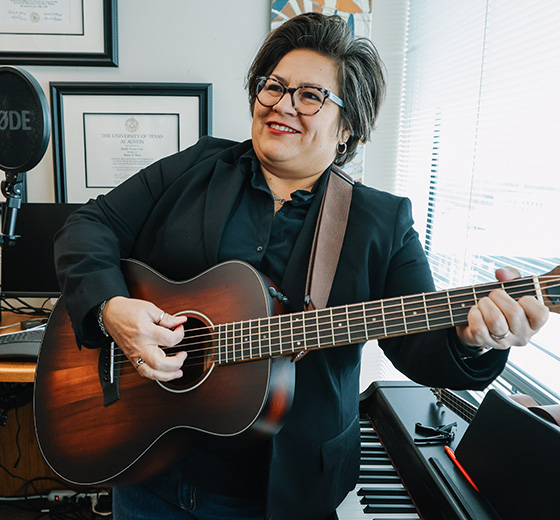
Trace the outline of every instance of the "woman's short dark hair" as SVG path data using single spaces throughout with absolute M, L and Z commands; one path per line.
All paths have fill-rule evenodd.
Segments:
M 350 134 L 345 154 L 337 154 L 335 164 L 343 165 L 354 157 L 358 144 L 369 140 L 385 90 L 385 83 L 383 75 L 383 65 L 374 44 L 368 38 L 354 38 L 350 26 L 338 15 L 328 16 L 318 13 L 306 13 L 293 18 L 270 33 L 257 54 L 247 74 L 247 85 L 252 112 L 256 101 L 256 77 L 270 75 L 284 56 L 294 49 L 311 49 L 334 60 L 338 69 L 339 96 L 344 102 L 339 123 L 340 127 L 348 130 Z

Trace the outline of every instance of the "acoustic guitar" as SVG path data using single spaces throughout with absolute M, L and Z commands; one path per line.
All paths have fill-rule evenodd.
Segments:
M 181 379 L 168 382 L 156 382 L 141 377 L 115 344 L 102 349 L 78 349 L 63 298 L 59 299 L 49 319 L 38 359 L 34 392 L 35 427 L 40 449 L 51 468 L 65 480 L 80 485 L 120 484 L 138 481 L 166 467 L 176 457 L 178 447 L 188 448 L 192 430 L 218 436 L 274 434 L 281 428 L 283 418 L 290 408 L 295 386 L 295 357 L 305 352 L 366 341 L 451 327 L 466 322 L 469 308 L 492 290 L 502 288 L 517 299 L 525 295 L 535 295 L 553 311 L 560 312 L 560 267 L 545 275 L 489 284 L 294 313 L 282 314 L 282 296 L 269 280 L 248 264 L 238 261 L 225 262 L 188 281 L 177 282 L 167 279 L 138 261 L 127 260 L 121 265 L 132 297 L 151 301 L 171 314 L 188 315 L 184 340 L 181 344 L 168 350 L 171 355 L 180 350 L 188 351 Z

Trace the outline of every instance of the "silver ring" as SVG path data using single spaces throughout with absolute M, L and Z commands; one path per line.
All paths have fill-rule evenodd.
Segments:
M 159 325 L 162 320 L 164 317 L 166 313 L 167 312 L 163 311 L 159 318 L 155 323 L 157 325 Z
M 509 329 L 505 334 L 501 335 L 495 335 L 491 333 L 490 332 L 490 336 L 496 341 L 499 341 L 505 339 L 510 333 Z
M 142 358 L 138 358 L 136 361 L 136 368 L 137 368 L 144 364 L 145 362 Z

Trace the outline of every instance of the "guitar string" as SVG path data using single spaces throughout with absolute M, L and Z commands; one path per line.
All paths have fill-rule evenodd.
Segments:
M 354 321 L 361 326 L 364 324 L 364 306 L 379 304 L 379 302 L 366 302 L 359 304 L 350 304 L 351 307 L 360 307 L 355 310 L 348 310 L 346 306 L 341 306 L 330 308 L 331 316 L 319 316 L 320 311 L 325 311 L 330 309 L 322 309 L 305 313 L 295 313 L 296 316 L 305 315 L 309 316 L 313 314 L 314 318 L 308 318 L 312 323 L 317 321 L 321 318 L 329 318 L 332 323 L 337 320 L 333 318 L 342 318 L 350 325 L 343 329 L 345 337 L 352 333 L 349 329 L 353 326 L 349 323 Z M 198 336 L 188 335 L 188 342 L 169 347 L 160 347 L 164 350 L 173 350 L 178 351 L 187 346 L 196 347 L 200 344 L 201 348 L 192 348 L 188 349 L 190 362 L 189 365 L 193 365 L 192 361 L 198 358 L 193 354 L 202 353 L 203 355 L 197 357 L 207 360 L 207 353 L 213 351 L 217 348 L 213 345 L 207 346 L 203 346 L 211 343 L 214 335 L 212 331 L 207 327 L 202 327 L 198 329 L 188 329 L 189 334 L 197 331 L 202 331 L 205 333 Z M 283 342 L 290 343 L 286 338 L 293 339 L 294 335 L 303 334 L 306 319 L 295 322 L 288 322 L 287 320 L 283 323 L 279 322 L 275 326 L 280 333 L 271 337 L 267 334 L 262 336 L 269 346 L 263 350 L 271 352 Z M 380 325 L 386 329 L 390 329 L 394 325 L 388 322 L 398 320 L 400 324 L 403 320 L 403 303 L 400 297 L 384 300 L 383 312 L 376 314 L 369 314 L 368 317 L 370 327 L 379 317 L 384 318 L 384 323 Z M 446 325 L 449 321 L 449 317 L 430 317 L 429 320 L 422 303 L 418 308 L 410 307 L 405 312 L 421 310 L 421 314 L 414 314 L 409 316 L 405 316 L 405 321 L 407 325 L 407 332 L 410 333 L 427 330 L 426 325 L 428 321 L 433 329 L 438 329 L 437 321 L 443 321 Z M 449 310 L 449 300 L 445 291 L 445 295 L 426 303 L 426 308 L 432 311 L 439 307 L 447 313 L 452 314 Z M 290 315 L 280 315 L 260 318 L 237 322 L 239 325 L 257 323 L 254 327 L 250 326 L 249 331 L 251 337 L 253 329 L 260 330 L 262 321 L 273 320 L 278 320 L 281 316 L 285 317 Z M 259 350 L 258 346 L 252 347 L 243 347 L 243 339 L 241 343 L 237 345 L 240 356 L 236 356 L 236 361 L 245 361 L 262 357 L 271 357 L 266 355 L 260 356 L 251 356 L 247 358 L 243 357 L 245 351 Z M 321 332 L 329 331 L 331 336 L 336 334 L 332 327 L 331 323 L 324 323 L 318 323 L 317 339 L 320 341 L 323 336 Z M 524 285 L 518 284 L 514 286 L 514 290 L 507 291 L 510 296 L 515 296 L 526 292 L 518 290 L 535 286 L 531 278 L 531 282 Z M 473 304 L 473 300 L 470 296 L 468 300 L 454 300 L 453 305 L 466 303 Z M 233 335 L 238 337 L 228 338 L 227 339 L 239 340 L 239 329 L 233 329 Z M 549 283 L 544 289 L 552 289 L 560 286 L 560 283 L 554 284 Z M 352 340 L 352 342 L 357 342 L 367 340 L 369 336 L 363 337 L 361 336 Z M 283 335 L 282 325 L 291 327 L 288 333 Z M 403 299 L 407 299 L 418 298 L 418 295 L 404 296 Z M 298 352 L 306 348 L 295 347 L 293 351 Z M 455 311 L 460 311 L 463 309 L 468 312 L 469 307 L 463 307 Z M 560 280 L 560 278 L 551 276 L 549 280 Z M 429 296 L 442 293 L 434 292 L 424 295 Z M 332 313 L 337 309 L 342 311 L 338 315 Z M 472 288 L 462 288 L 454 291 L 463 290 L 472 290 Z M 395 301 L 394 305 L 386 304 L 384 302 Z M 381 338 L 389 335 L 381 334 L 377 337 Z M 289 353 L 293 350 L 291 349 L 286 352 L 281 351 L 280 353 Z M 495 287 L 496 282 L 487 285 Z M 432 304 L 440 299 L 442 303 Z M 191 340 L 203 339 L 197 343 Z M 350 318 L 350 315 L 359 314 L 355 317 Z M 387 319 L 391 315 L 396 315 L 396 317 Z M 422 326 L 418 328 L 413 327 L 417 324 Z M 390 310 L 392 308 L 399 308 L 395 311 Z M 541 283 L 544 277 L 539 277 Z M 366 334 L 368 331 L 368 327 L 366 323 Z M 302 332 L 297 332 L 299 326 Z M 222 327 L 230 324 L 221 324 Z M 245 343 L 250 343 L 250 341 L 245 340 Z M 476 286 L 477 289 L 484 286 Z M 120 363 L 124 363 L 129 360 L 125 360 Z M 374 325 L 379 326 L 379 322 Z M 345 344 L 350 343 L 346 340 Z M 296 329 L 294 332 L 294 325 Z M 235 352 L 235 345 L 233 349 Z
M 456 394 L 449 389 L 441 388 L 433 388 L 432 390 L 439 402 L 440 402 L 468 422 L 472 422 L 477 411 L 477 406 Z
M 252 327 L 252 323 L 269 320 L 278 321 L 275 327 L 286 328 L 290 327 L 292 331 L 294 327 L 303 329 L 305 326 L 304 320 L 308 320 L 314 322 L 318 319 L 328 319 L 333 323 L 341 318 L 348 322 L 355 321 L 362 324 L 364 320 L 364 306 L 380 305 L 374 301 L 334 307 L 326 309 L 321 309 L 314 311 L 272 316 L 250 319 L 232 323 L 221 324 L 217 326 L 240 325 L 239 329 L 235 329 L 231 332 L 235 335 L 243 328 L 243 324 L 249 324 L 249 334 L 251 334 L 251 329 L 261 327 L 261 324 Z M 407 325 L 422 324 L 427 322 L 436 323 L 435 328 L 438 321 L 448 322 L 450 317 L 444 316 L 440 317 L 434 316 L 429 317 L 422 302 L 416 307 L 411 307 L 410 303 L 402 302 L 400 297 L 386 300 L 383 302 L 395 301 L 395 305 L 383 304 L 383 312 L 375 314 L 371 313 L 367 314 L 367 318 L 371 323 L 375 322 L 378 317 L 389 318 L 384 320 L 388 328 L 394 326 L 395 321 L 399 323 L 404 321 Z M 429 305 L 425 305 L 431 312 L 438 312 L 436 309 L 441 306 L 441 311 L 452 316 L 450 318 L 459 317 L 462 312 L 468 313 L 470 306 L 474 305 L 474 300 L 469 293 L 469 298 L 465 300 L 459 300 L 455 299 L 452 304 L 454 306 L 461 305 L 461 308 L 453 308 L 453 316 L 449 311 L 449 298 L 445 297 L 441 297 L 441 303 L 431 304 L 438 301 L 433 298 Z M 189 332 L 203 331 L 206 333 L 197 337 L 203 338 L 209 342 L 213 333 L 207 333 L 209 327 L 202 327 L 198 329 L 188 329 Z M 320 316 L 320 312 L 335 311 L 340 310 L 339 314 L 333 313 L 329 316 L 324 315 Z M 319 323 L 319 327 L 326 325 L 326 330 L 331 330 L 331 323 Z M 515 292 L 509 291 L 510 296 L 516 296 L 523 293 L 523 291 Z M 292 316 L 297 316 L 296 322 L 287 320 Z M 525 288 L 531 286 L 530 284 L 523 286 L 518 286 L 515 288 Z M 198 338 L 191 334 L 188 339 L 192 340 Z M 347 314 L 359 314 L 358 316 L 351 318 Z M 291 332 L 287 335 L 281 337 L 292 337 Z M 427 293 L 426 296 L 433 294 L 440 294 L 438 293 Z M 415 330 L 423 330 L 424 326 L 420 329 L 412 329 Z M 394 312 L 390 309 L 396 309 Z M 407 304 L 408 308 L 404 308 Z M 304 317 L 303 321 L 300 317 Z M 316 317 L 309 317 L 312 315 Z
M 264 335 L 262 339 L 269 340 L 270 348 L 265 349 L 271 351 L 274 346 L 278 346 L 281 345 L 282 339 L 289 338 L 293 338 L 294 334 L 293 327 L 293 322 L 292 327 L 288 334 L 283 336 L 280 333 L 272 338 L 264 337 Z M 415 322 L 409 322 L 408 332 L 414 332 L 423 330 L 427 330 L 424 324 L 427 320 L 421 316 L 421 321 Z M 208 331 L 208 327 L 204 327 L 197 330 L 205 331 L 204 335 L 198 336 L 205 339 L 205 341 L 199 342 L 200 345 L 204 345 L 212 341 L 213 333 Z M 352 314 L 359 313 L 360 315 L 355 318 L 350 319 L 346 320 L 349 322 L 353 320 L 359 321 L 361 327 L 363 323 L 363 319 L 362 310 L 361 308 L 355 311 L 351 311 Z M 251 320 L 248 320 L 244 322 L 238 322 L 239 324 L 255 322 L 260 322 L 272 319 L 273 320 L 280 316 L 275 316 L 271 317 L 259 318 Z M 192 359 L 192 354 L 196 352 L 204 352 L 214 350 L 215 346 L 211 346 L 198 349 L 194 349 L 189 350 Z M 323 327 L 323 331 L 331 331 L 331 337 L 333 333 L 336 334 L 332 329 L 329 323 L 318 323 L 319 327 Z M 183 346 L 188 346 L 189 342 L 185 344 L 181 343 L 171 347 L 162 347 L 163 350 L 167 350 L 171 349 L 180 350 Z M 247 358 L 243 358 L 243 348 L 242 345 L 239 349 L 241 356 L 240 360 L 246 360 L 256 358 L 260 356 L 254 356 Z M 362 338 L 361 336 L 353 340 L 354 341 L 368 340 L 368 336 Z M 399 321 L 402 321 L 402 309 L 396 312 L 399 316 Z M 418 328 L 414 328 L 413 325 L 416 323 L 422 324 L 422 327 Z M 434 319 L 429 320 L 432 324 L 434 329 L 438 327 L 438 324 L 433 325 Z M 346 318 L 348 314 L 347 310 L 344 306 L 344 318 Z M 302 328 L 302 332 L 304 323 L 300 320 L 298 323 Z M 297 347 L 293 349 L 295 352 L 302 350 L 301 348 Z M 446 326 L 449 318 L 440 318 L 445 321 Z M 196 338 L 196 336 L 189 336 L 190 341 L 191 340 Z M 247 349 L 252 350 L 258 347 L 247 347 Z M 318 339 L 320 340 L 322 336 L 319 331 Z M 190 342 L 191 346 L 195 346 L 198 344 Z M 392 325 L 386 323 L 387 329 Z M 190 329 L 189 332 L 196 331 L 196 329 Z M 282 323 L 279 323 L 276 327 L 280 326 L 281 329 Z M 261 326 L 260 324 L 254 327 L 256 329 Z M 287 321 L 284 325 L 291 325 Z M 321 311 L 310 311 L 313 313 L 319 312 Z M 378 337 L 382 337 L 385 335 L 383 333 Z M 385 312 L 384 315 L 390 314 L 389 312 Z M 278 340 L 277 344 L 274 343 L 274 340 Z M 362 304 L 352 304 L 355 305 L 362 306 Z M 511 296 L 515 293 L 510 292 Z M 315 319 L 311 318 L 309 319 L 313 321 Z M 251 332 L 249 332 L 249 336 L 251 336 Z M 280 353 L 284 353 L 281 349 Z M 206 354 L 202 357 L 206 358 Z M 448 303 L 445 303 L 446 308 Z M 337 308 L 334 306 L 333 310 Z M 238 339 L 234 337 L 233 340 Z M 385 320 L 386 322 L 391 320 Z M 462 303 L 460 302 L 454 302 L 457 303 Z M 264 357 L 269 357 L 267 356 L 261 356 Z M 331 344 L 330 346 L 335 346 Z M 247 340 L 244 342 L 247 343 Z M 435 308 L 436 306 L 432 306 Z M 326 328 L 324 327 L 326 324 Z M 352 326 L 351 324 L 349 328 Z

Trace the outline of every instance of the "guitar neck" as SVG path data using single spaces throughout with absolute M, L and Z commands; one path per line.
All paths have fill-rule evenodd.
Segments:
M 517 300 L 526 295 L 535 297 L 557 312 L 560 305 L 559 276 L 546 276 L 521 278 L 506 282 L 495 282 L 481 285 L 341 306 L 217 325 L 214 330 L 216 352 L 215 361 L 219 364 L 245 361 L 367 341 L 448 328 L 466 323 L 469 309 L 493 290 L 502 289 Z

